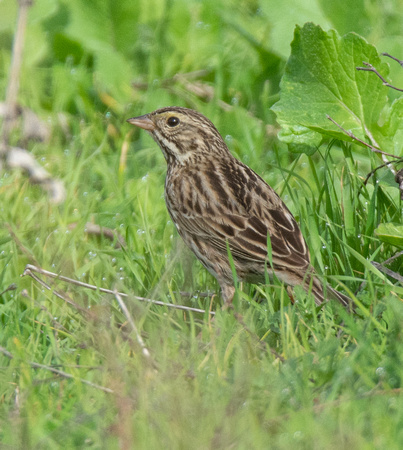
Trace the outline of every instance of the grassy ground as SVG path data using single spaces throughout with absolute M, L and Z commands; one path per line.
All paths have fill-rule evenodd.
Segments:
M 285 59 L 268 34 L 272 25 L 264 9 L 256 14 L 253 3 L 245 2 L 236 7 L 230 2 L 160 3 L 132 7 L 135 41 L 118 53 L 130 69 L 129 74 L 111 74 L 88 37 L 92 30 L 76 26 L 82 10 L 75 1 L 70 4 L 73 26 L 63 34 L 59 29 L 60 5 L 57 1 L 45 25 L 53 40 L 43 60 L 23 68 L 20 101 L 37 112 L 51 127 L 49 142 L 24 142 L 18 131 L 13 137 L 15 144 L 26 145 L 44 167 L 63 181 L 67 191 L 65 202 L 54 206 L 40 187 L 31 185 L 23 173 L 5 168 L 0 177 L 0 292 L 14 282 L 18 288 L 0 295 L 0 441 L 2 448 L 296 448 L 403 448 L 403 405 L 400 392 L 403 374 L 403 307 L 400 290 L 370 264 L 371 259 L 381 263 L 396 254 L 397 248 L 380 242 L 373 233 L 379 222 L 401 222 L 400 196 L 385 168 L 363 188 L 362 180 L 376 163 L 369 152 L 336 143 L 324 145 L 312 156 L 292 154 L 276 140 L 275 121 L 269 108 L 278 97 L 278 85 Z M 172 104 L 194 107 L 209 117 L 223 134 L 232 152 L 263 176 L 274 187 L 297 218 L 310 247 L 316 268 L 328 281 L 356 298 L 359 312 L 352 317 L 336 304 L 328 304 L 319 312 L 312 299 L 296 288 L 296 304 L 291 304 L 285 288 L 276 282 L 266 286 L 239 285 L 235 308 L 242 318 L 221 310 L 217 282 L 183 249 L 166 210 L 162 194 L 166 164 L 157 146 L 145 133 L 131 128 L 124 119 Z M 151 356 L 144 356 L 132 327 L 114 295 L 89 290 L 60 281 L 52 282 L 51 292 L 29 277 L 20 277 L 28 263 L 62 275 L 129 294 L 126 304 Z M 135 301 L 134 295 L 216 311 L 214 321 L 208 313 L 190 313 Z M 88 221 L 120 232 L 127 244 L 118 249 L 113 241 L 88 233 Z M 4 46 L 1 59 L 1 86 L 5 86 L 9 54 Z M 174 74 L 209 69 L 192 80 L 172 80 Z M 73 42 L 70 52 L 78 58 L 63 59 L 58 52 L 60 38 L 67 47 Z M 196 94 L 195 87 L 215 89 L 212 100 Z M 30 363 L 49 365 L 71 375 L 70 379 Z M 133 89 L 118 76 L 143 83 Z M 402 260 L 397 259 L 388 268 L 401 272 Z M 181 289 L 197 294 L 189 298 L 177 294 Z M 251 36 L 268 44 L 254 46 Z

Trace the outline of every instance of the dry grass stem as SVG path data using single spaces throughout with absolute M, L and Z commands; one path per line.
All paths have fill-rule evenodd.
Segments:
M 143 355 L 147 358 L 150 359 L 151 357 L 150 353 L 145 344 L 144 341 L 141 336 L 128 309 L 121 296 L 117 291 L 114 291 L 114 295 L 122 310 L 132 329 L 136 336 L 137 341 L 140 346 L 142 350 Z
M 33 272 L 39 273 L 48 277 L 53 278 L 81 287 L 105 293 L 115 295 L 115 291 L 103 288 L 76 280 L 48 271 L 34 265 L 28 264 L 25 268 L 22 276 L 30 276 L 43 285 L 44 282 L 34 275 Z M 131 298 L 136 300 L 153 304 L 186 311 L 206 314 L 206 311 L 202 309 L 168 303 L 138 296 L 130 295 L 123 293 L 119 293 L 120 296 L 124 298 Z M 52 291 L 58 296 L 64 300 L 66 300 L 59 292 Z M 207 311 L 211 315 L 215 315 L 215 311 Z M 51 288 L 45 283 L 47 289 L 51 290 Z
M 398 160 L 402 158 L 401 157 L 385 152 L 381 150 L 373 145 L 369 144 L 366 142 L 355 136 L 352 132 L 345 129 L 339 124 L 331 117 L 327 114 L 327 119 L 331 121 L 333 123 L 348 136 L 353 140 L 354 140 L 360 143 L 368 148 L 372 151 L 379 154 L 391 157 Z
M 115 392 L 111 389 L 91 382 L 82 378 L 77 378 L 70 374 L 50 366 L 28 361 L 27 363 L 33 368 L 46 370 L 56 374 L 64 378 L 79 380 L 81 382 L 101 391 L 108 393 L 112 393 Z M 0 346 L 0 353 L 1 353 L 10 359 L 14 359 L 14 355 L 4 348 L 5 347 Z
M 110 228 L 101 226 L 90 222 L 85 223 L 85 231 L 87 234 L 104 237 L 111 241 L 116 241 L 115 248 L 119 249 L 127 246 L 126 242 L 123 236 L 115 230 Z M 71 230 L 76 228 L 78 224 L 77 223 L 73 223 L 69 225 L 69 229 Z
M 355 68 L 359 71 L 365 71 L 372 72 L 381 80 L 383 85 L 390 88 L 403 93 L 403 89 L 398 88 L 394 86 L 388 82 L 386 80 L 378 71 L 373 65 L 367 62 L 363 61 L 363 63 L 365 67 L 357 67 Z M 386 53 L 383 53 L 383 55 L 388 56 L 397 61 L 401 64 L 400 60 L 397 59 Z

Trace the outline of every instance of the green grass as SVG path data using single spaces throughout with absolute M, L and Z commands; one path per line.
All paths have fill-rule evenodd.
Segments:
M 103 54 L 88 36 L 98 24 L 88 24 L 88 30 L 67 30 L 60 20 L 61 2 L 42 24 L 52 45 L 44 46 L 45 58 L 22 71 L 20 101 L 49 122 L 52 134 L 49 143 L 24 142 L 18 130 L 13 141 L 27 147 L 49 172 L 63 181 L 68 195 L 61 205 L 50 204 L 47 194 L 18 171 L 2 170 L 0 181 L 0 292 L 14 282 L 18 288 L 0 295 L 0 346 L 12 353 L 13 359 L 0 352 L 0 442 L 2 448 L 203 448 L 400 449 L 403 445 L 403 404 L 400 397 L 403 372 L 403 288 L 373 267 L 372 260 L 382 263 L 399 250 L 377 239 L 374 231 L 379 223 L 401 222 L 402 207 L 398 192 L 385 168 L 363 186 L 362 180 L 378 162 L 368 151 L 332 142 L 311 156 L 290 153 L 265 126 L 275 124 L 269 108 L 278 98 L 278 83 L 285 60 L 269 38 L 270 19 L 251 2 L 165 2 L 127 4 L 128 27 L 118 12 L 110 27 L 116 27 L 115 41 L 105 32 L 105 42 L 117 50 L 115 76 L 99 55 Z M 332 302 L 319 311 L 312 299 L 297 287 L 293 306 L 284 287 L 275 280 L 267 285 L 239 285 L 235 309 L 244 318 L 238 321 L 232 312 L 221 312 L 218 283 L 185 251 L 169 218 L 162 196 L 166 163 L 156 144 L 145 134 L 125 123 L 126 118 L 172 104 L 195 107 L 215 122 L 233 153 L 271 183 L 296 217 L 310 247 L 314 265 L 327 281 L 357 298 L 358 312 L 354 317 Z M 26 264 L 35 264 L 53 272 L 101 287 L 127 292 L 126 304 L 151 356 L 144 357 L 132 329 L 114 296 L 50 279 L 51 292 L 28 276 L 21 277 Z M 210 102 L 196 96 L 183 82 L 162 83 L 179 72 L 188 72 L 209 69 L 200 81 L 215 89 L 215 96 Z M 216 318 L 138 302 L 129 295 L 215 310 Z M 118 231 L 126 241 L 126 247 L 118 249 L 112 241 L 86 232 L 88 221 Z M 0 56 L 1 87 L 5 86 L 10 54 L 5 45 Z M 30 362 L 52 366 L 74 376 L 71 380 L 31 366 Z M 124 79 L 150 82 L 147 89 L 131 89 Z M 179 290 L 211 293 L 209 297 L 180 297 Z M 77 21 L 81 12 L 78 1 L 65 6 Z M 134 31 L 129 42 L 117 39 L 131 25 Z M 114 390 L 110 394 L 80 381 L 84 380 Z M 402 257 L 387 267 L 401 273 Z M 367 10 L 369 24 L 380 12 Z M 220 100 L 232 105 L 230 112 L 221 109 Z M 60 54 L 66 47 L 72 55 L 65 61 Z M 66 295 L 70 303 L 56 296 L 53 289 Z M 38 42 L 45 42 L 35 27 Z

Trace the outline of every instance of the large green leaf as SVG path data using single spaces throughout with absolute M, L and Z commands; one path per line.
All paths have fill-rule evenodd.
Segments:
M 374 132 L 374 136 L 376 140 L 381 147 L 385 151 L 399 156 L 403 156 L 403 97 L 402 97 L 395 100 L 390 107 L 385 108 L 385 117 L 383 125 L 381 128 L 375 128 Z
M 387 76 L 388 66 L 381 61 L 375 48 L 354 32 L 341 37 L 333 30 L 326 32 L 312 23 L 307 23 L 302 27 L 296 26 L 291 55 L 287 63 L 281 86 L 280 100 L 271 108 L 277 113 L 277 119 L 282 128 L 279 138 L 288 143 L 317 146 L 323 135 L 345 140 L 350 140 L 344 133 L 328 120 L 327 115 L 331 116 L 335 121 L 361 139 L 365 139 L 367 134 L 376 132 L 378 137 L 383 134 L 377 123 L 387 100 L 387 90 L 373 73 L 357 71 L 356 67 L 366 61 L 377 67 L 382 75 Z
M 384 223 L 379 225 L 377 229 L 375 230 L 375 234 L 383 241 L 388 243 L 399 247 L 403 247 L 403 225 L 394 223 Z

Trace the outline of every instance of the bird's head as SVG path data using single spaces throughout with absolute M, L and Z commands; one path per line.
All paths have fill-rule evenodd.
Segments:
M 223 154 L 228 155 L 229 151 L 221 136 L 211 121 L 196 111 L 190 109 L 179 107 L 165 107 L 148 114 L 128 119 L 127 122 L 144 129 L 150 134 L 159 145 L 168 163 L 174 163 L 184 164 L 193 159 L 216 157 Z

